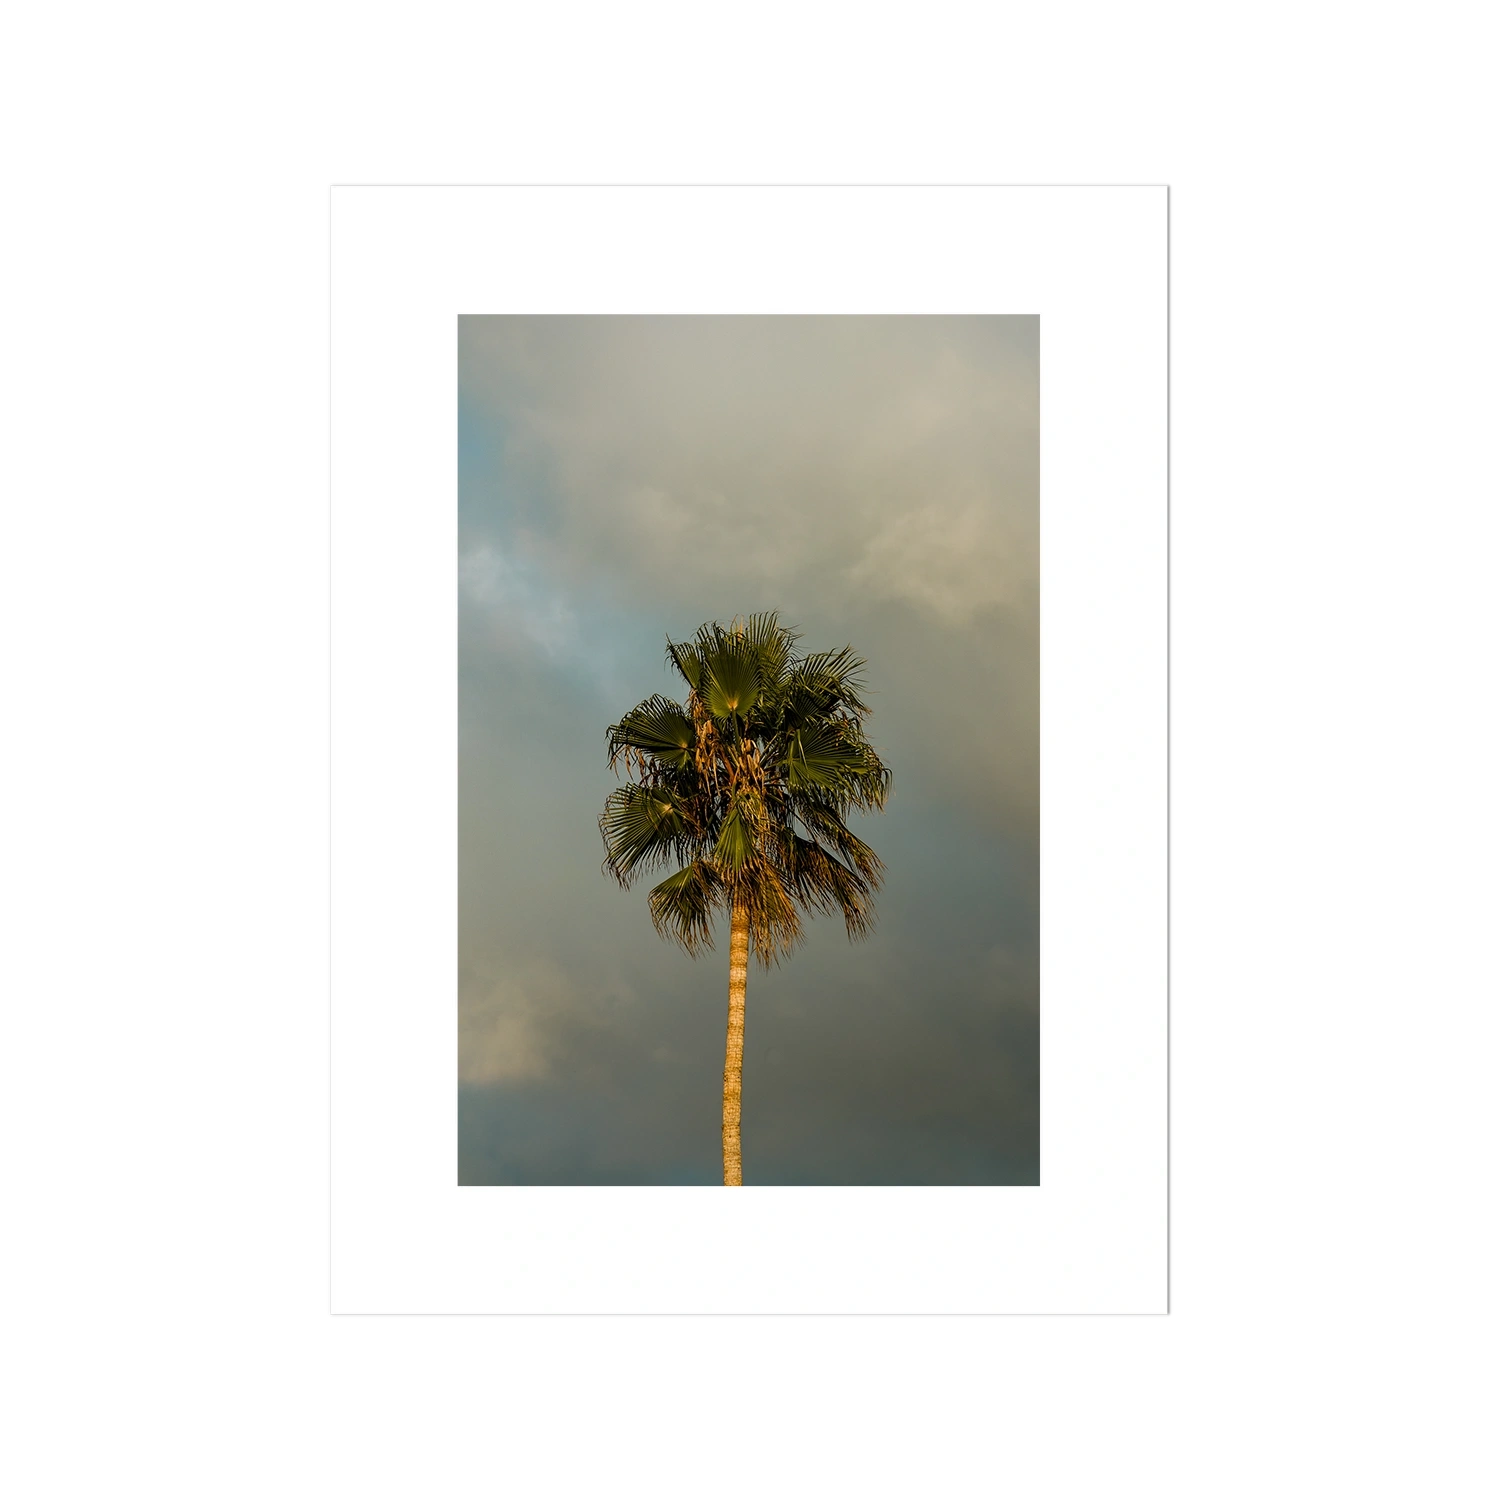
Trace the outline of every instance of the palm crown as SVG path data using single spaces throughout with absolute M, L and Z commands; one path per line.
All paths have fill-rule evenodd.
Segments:
M 845 823 L 850 810 L 873 811 L 885 806 L 892 776 L 864 735 L 863 661 L 847 647 L 803 656 L 794 653 L 799 637 L 771 612 L 703 626 L 692 641 L 668 644 L 667 659 L 689 688 L 685 705 L 656 694 L 637 705 L 606 732 L 610 765 L 633 778 L 610 793 L 599 823 L 606 848 L 605 870 L 627 888 L 645 871 L 680 866 L 649 891 L 649 909 L 657 931 L 693 954 L 713 945 L 713 917 L 723 909 L 747 924 L 756 956 L 767 966 L 793 949 L 803 936 L 801 913 L 842 914 L 851 940 L 869 932 L 873 916 L 871 899 L 884 874 L 880 858 Z

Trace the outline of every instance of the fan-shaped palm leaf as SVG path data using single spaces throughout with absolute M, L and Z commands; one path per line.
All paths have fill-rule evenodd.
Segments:
M 696 860 L 652 888 L 648 895 L 648 904 L 653 923 L 659 935 L 675 941 L 691 955 L 713 946 L 713 918 L 722 900 L 723 884 L 713 866 L 703 860 Z
M 683 846 L 686 829 L 672 792 L 661 788 L 649 788 L 631 782 L 609 793 L 600 824 L 607 851 L 605 866 L 623 885 L 628 885 L 639 869 L 664 862 Z
M 813 788 L 835 791 L 845 788 L 866 768 L 866 757 L 862 747 L 852 743 L 843 726 L 836 721 L 825 720 L 793 729 L 784 739 L 784 768 L 789 787 L 795 791 Z
M 759 663 L 755 649 L 741 637 L 726 635 L 701 653 L 703 676 L 700 684 L 705 705 L 716 719 L 723 720 L 735 715 L 747 715 L 756 703 L 760 684 Z
M 791 661 L 793 648 L 799 636 L 797 632 L 779 624 L 778 614 L 774 611 L 749 615 L 742 623 L 741 632 L 748 643 L 757 654 L 763 689 L 777 685 L 783 680 Z
M 683 767 L 691 761 L 695 735 L 693 723 L 681 706 L 661 695 L 653 695 L 628 713 L 606 733 L 611 768 L 622 757 L 634 751 L 670 766 Z
M 701 657 L 696 643 L 674 643 L 669 640 L 667 646 L 667 663 L 674 667 L 693 691 L 699 691 L 702 673 Z
M 713 851 L 714 862 L 728 872 L 740 872 L 756 851 L 756 815 L 749 795 L 743 794 L 733 801 L 721 822 Z

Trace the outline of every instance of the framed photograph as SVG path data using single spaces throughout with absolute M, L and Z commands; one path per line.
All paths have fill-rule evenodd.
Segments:
M 350 188 L 334 189 L 332 209 L 333 689 L 332 1299 L 335 1312 L 521 1313 L 1165 1312 L 1167 1301 L 1166 629 L 1167 203 L 1165 188 Z

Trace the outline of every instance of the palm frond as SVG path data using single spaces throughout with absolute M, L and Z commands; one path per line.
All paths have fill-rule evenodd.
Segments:
M 847 746 L 858 751 L 861 758 L 859 766 L 852 771 L 845 786 L 850 805 L 864 811 L 878 811 L 883 809 L 889 797 L 893 780 L 892 773 L 866 739 L 858 725 L 846 725 L 845 742 Z
M 756 817 L 747 797 L 741 797 L 732 802 L 720 825 L 712 856 L 716 864 L 727 872 L 739 872 L 748 862 L 756 850 Z
M 676 669 L 691 689 L 696 692 L 700 687 L 702 672 L 702 660 L 697 644 L 693 642 L 681 643 L 674 643 L 669 639 L 667 645 L 667 663 Z
M 648 895 L 648 904 L 653 924 L 659 935 L 676 942 L 692 956 L 713 947 L 713 918 L 716 911 L 725 904 L 724 884 L 711 865 L 700 860 L 687 865 L 652 888 Z
M 782 842 L 781 858 L 798 899 L 804 906 L 827 915 L 843 915 L 851 939 L 866 935 L 872 924 L 871 896 L 879 880 L 878 872 L 872 878 L 845 864 L 819 845 L 789 831 Z
M 701 651 L 702 671 L 700 690 L 704 703 L 715 719 L 723 720 L 735 715 L 747 715 L 756 703 L 760 686 L 760 673 L 756 650 L 742 637 L 725 632 L 708 648 Z
M 812 654 L 797 662 L 788 674 L 789 685 L 804 710 L 826 714 L 843 708 L 862 718 L 871 711 L 861 696 L 865 686 L 864 675 L 868 664 L 848 646 Z
M 847 933 L 851 941 L 866 937 L 875 925 L 870 884 L 857 874 L 836 860 L 829 860 L 828 878 L 838 909 L 845 921 Z
M 798 798 L 795 804 L 795 815 L 816 842 L 858 872 L 875 890 L 883 880 L 884 866 L 875 850 L 850 830 L 837 810 L 810 798 Z
M 793 791 L 815 788 L 831 791 L 843 790 L 866 766 L 866 757 L 862 748 L 851 742 L 838 721 L 825 719 L 791 730 L 783 739 L 783 763 L 788 785 Z
M 660 864 L 685 847 L 687 830 L 671 790 L 628 783 L 609 793 L 599 825 L 606 847 L 605 869 L 623 885 L 628 886 L 640 869 Z
M 757 654 L 763 691 L 779 685 L 789 669 L 794 645 L 799 638 L 799 632 L 779 624 L 778 612 L 770 611 L 747 616 L 741 625 L 741 633 Z
M 607 746 L 612 770 L 623 755 L 627 760 L 647 756 L 667 766 L 682 767 L 691 761 L 695 735 L 693 723 L 682 706 L 658 694 L 649 698 L 630 711 L 607 731 Z M 631 757 L 631 751 L 638 752 L 638 757 Z

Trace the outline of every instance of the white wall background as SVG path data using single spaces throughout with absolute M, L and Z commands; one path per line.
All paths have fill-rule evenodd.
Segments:
M 0 612 L 5 668 L 0 1104 L 7 1229 L 0 1241 L 6 1488 L 18 1494 L 564 1494 L 610 1488 L 668 1494 L 1477 1495 L 1493 1489 L 1495 904 L 1496 217 L 1485 143 L 1498 122 L 1477 5 L 1365 8 L 1303 3 L 1236 12 L 1190 5 L 994 7 L 765 6 L 715 18 L 698 7 L 33 7 L 8 19 L 0 66 L 4 180 Z M 327 184 L 352 181 L 1169 181 L 1174 187 L 1174 1308 L 1170 1318 L 937 1320 L 331 1318 L 327 1311 Z
M 333 206 L 332 1306 L 339 1312 L 1157 1312 L 1167 1305 L 1166 722 L 1166 192 L 1162 189 L 601 190 L 469 188 L 337 188 Z M 802 311 L 909 313 L 930 308 L 1034 309 L 1045 328 L 1040 385 L 1040 1184 L 1028 1190 L 760 1186 L 754 1194 L 553 1186 L 541 1191 L 456 1189 L 457 794 L 455 308 Z M 576 249 L 610 244 L 603 265 Z

